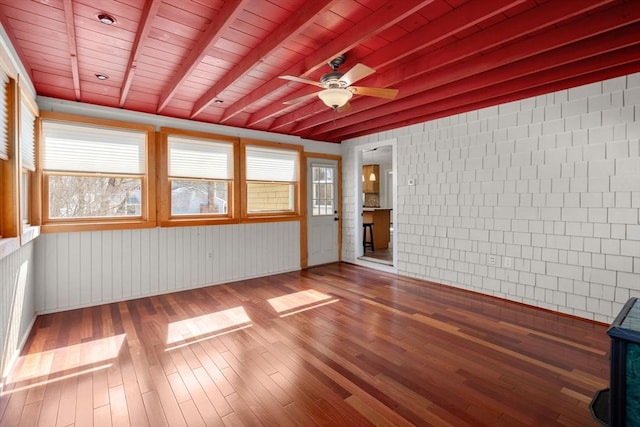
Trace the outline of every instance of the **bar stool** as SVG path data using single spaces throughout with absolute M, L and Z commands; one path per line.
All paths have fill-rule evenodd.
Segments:
M 373 234 L 373 223 L 363 223 L 363 254 L 366 254 L 366 250 L 368 246 L 370 248 L 372 252 L 375 251 L 374 245 Z M 369 230 L 369 234 L 370 240 L 367 240 L 367 229 Z

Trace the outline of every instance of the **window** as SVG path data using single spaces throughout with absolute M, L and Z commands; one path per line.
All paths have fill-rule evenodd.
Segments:
M 23 224 L 27 225 L 31 223 L 31 206 L 32 190 L 31 186 L 32 180 L 32 175 L 36 169 L 35 142 L 35 124 L 37 113 L 37 108 L 33 103 L 28 101 L 26 96 L 22 95 L 20 102 L 20 135 L 19 139 L 20 143 L 21 161 L 21 183 L 20 187 L 21 217 Z
M 280 148 L 282 144 L 276 146 L 246 144 L 245 150 L 246 212 L 248 216 L 254 215 L 293 214 L 298 214 L 298 183 L 300 148 L 291 149 L 287 148 Z
M 312 215 L 315 216 L 334 215 L 335 208 L 334 205 L 334 196 L 333 192 L 334 186 L 334 167 L 330 166 L 314 165 L 312 167 L 312 204 L 313 208 Z
M 11 155 L 11 142 L 10 133 L 11 127 L 10 122 L 12 117 L 11 110 L 11 83 L 9 77 L 4 70 L 0 66 L 0 238 L 5 237 L 15 237 L 16 233 L 15 221 L 11 219 L 11 213 L 7 211 L 3 208 L 14 205 L 13 194 L 13 184 L 12 174 L 13 168 L 10 161 Z
M 217 222 L 232 219 L 235 211 L 234 200 L 235 181 L 234 153 L 237 139 L 195 132 L 189 132 L 173 129 L 163 128 L 163 150 L 162 163 L 161 193 L 167 196 L 167 202 L 161 202 L 161 225 L 169 225 Z
M 44 222 L 50 227 L 59 224 L 74 224 L 74 229 L 78 229 L 78 224 L 87 223 L 87 229 L 91 229 L 90 224 L 101 224 L 100 228 L 117 228 L 126 223 L 135 226 L 153 226 L 155 204 L 153 198 L 153 179 L 150 175 L 148 164 L 153 144 L 148 143 L 153 131 L 152 127 L 84 118 L 81 122 L 72 122 L 53 120 L 46 115 L 42 123 L 43 142 Z

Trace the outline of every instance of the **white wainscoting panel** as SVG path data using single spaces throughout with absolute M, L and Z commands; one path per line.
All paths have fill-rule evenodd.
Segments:
M 300 268 L 300 226 L 298 221 L 284 222 L 188 227 L 173 227 L 148 229 L 42 234 L 36 244 L 36 310 L 43 313 L 130 299 L 296 270 Z
M 18 355 L 24 341 L 29 333 L 35 317 L 34 245 L 33 241 L 4 258 L 0 259 L 0 384 L 4 384 L 4 376 L 11 363 Z

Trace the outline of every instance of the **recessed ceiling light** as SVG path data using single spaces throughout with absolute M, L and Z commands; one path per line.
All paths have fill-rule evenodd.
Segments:
M 214 103 L 216 103 L 220 104 L 224 102 L 222 99 L 216 99 L 215 98 Z
M 111 25 L 115 23 L 115 18 L 114 18 L 108 14 L 104 13 L 101 13 L 97 15 L 98 20 L 102 23 L 106 25 Z
M 95 75 L 98 80 L 106 80 L 110 77 L 109 76 L 105 74 L 97 73 Z

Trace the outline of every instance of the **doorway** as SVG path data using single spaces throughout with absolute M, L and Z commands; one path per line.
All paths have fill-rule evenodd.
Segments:
M 340 223 L 339 218 L 338 187 L 339 183 L 338 160 L 309 157 L 307 163 L 307 265 L 311 266 L 325 264 L 339 261 L 339 227 Z
M 356 263 L 380 270 L 397 272 L 397 233 L 393 231 L 397 216 L 396 139 L 382 141 L 355 146 L 356 171 L 354 179 L 356 191 L 355 204 L 354 208 L 356 237 L 354 241 L 354 252 L 356 256 Z M 372 224 L 366 227 L 366 236 L 363 223 Z M 373 229 L 373 238 L 369 235 Z M 369 247 L 373 242 L 373 248 Z

